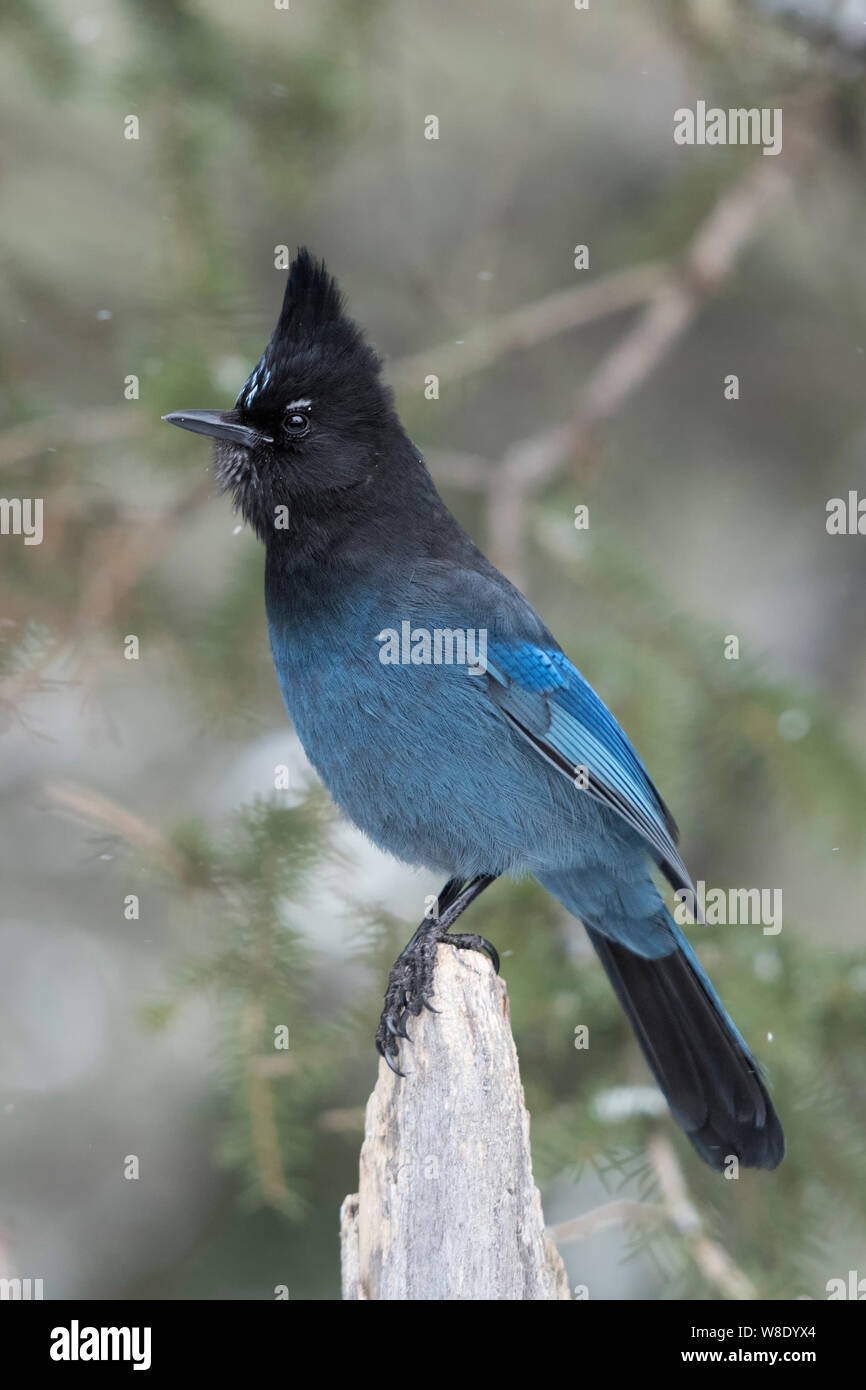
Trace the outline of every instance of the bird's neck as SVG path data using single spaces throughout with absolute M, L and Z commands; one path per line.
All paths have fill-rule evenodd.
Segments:
M 269 608 L 298 611 L 337 605 L 357 591 L 386 591 L 405 569 L 410 571 L 422 556 L 453 548 L 465 537 L 440 497 L 416 453 L 408 468 L 373 473 L 353 486 L 301 497 L 288 510 L 287 524 L 266 537 L 266 591 Z

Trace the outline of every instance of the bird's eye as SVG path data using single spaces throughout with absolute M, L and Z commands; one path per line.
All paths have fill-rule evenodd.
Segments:
M 302 437 L 308 433 L 310 428 L 310 423 L 307 415 L 297 411 L 288 411 L 284 418 L 284 428 L 288 434 L 296 438 Z

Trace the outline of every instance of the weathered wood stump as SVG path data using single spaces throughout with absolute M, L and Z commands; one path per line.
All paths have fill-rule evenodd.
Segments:
M 358 1194 L 345 1198 L 341 1211 L 343 1299 L 400 1300 L 569 1300 L 569 1288 L 561 1258 L 545 1233 L 540 1198 L 532 1176 L 529 1127 L 510 1022 L 506 988 L 484 955 L 440 945 L 437 954 L 435 1006 L 439 1014 L 424 1012 L 408 1024 L 413 1043 L 401 1042 L 400 1065 L 406 1077 L 399 1080 L 381 1060 L 377 1082 L 367 1105 Z

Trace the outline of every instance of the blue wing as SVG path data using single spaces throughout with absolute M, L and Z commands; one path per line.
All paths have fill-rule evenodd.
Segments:
M 674 887 L 695 892 L 688 873 L 676 847 L 677 826 L 636 753 L 606 706 L 560 649 L 527 643 L 493 642 L 488 645 L 487 662 L 489 693 L 514 728 L 546 759 L 585 792 L 609 808 L 641 836 L 654 859 Z

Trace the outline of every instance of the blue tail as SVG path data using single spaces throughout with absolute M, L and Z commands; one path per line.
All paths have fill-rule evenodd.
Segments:
M 643 922 L 623 921 L 621 932 L 612 918 L 589 917 L 576 910 L 575 896 L 564 873 L 543 876 L 544 885 L 584 922 L 587 932 L 632 1027 L 645 1058 L 676 1119 L 704 1161 L 720 1171 L 732 1155 L 744 1166 L 774 1169 L 784 1156 L 784 1137 L 780 1123 L 755 1062 L 686 939 L 658 897 Z

